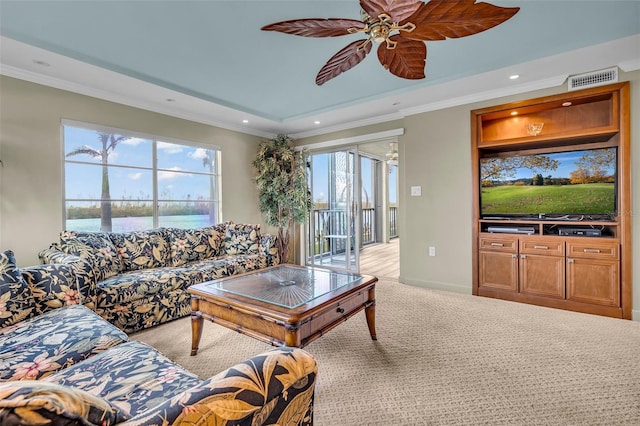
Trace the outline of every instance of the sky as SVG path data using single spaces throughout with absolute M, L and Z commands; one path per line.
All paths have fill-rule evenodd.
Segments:
M 575 162 L 580 159 L 584 151 L 572 151 L 568 152 L 556 153 L 548 154 L 544 154 L 552 159 L 560 161 L 557 170 L 550 170 L 540 171 L 539 173 L 546 177 L 546 176 L 550 175 L 555 178 L 569 178 L 571 172 L 577 168 Z M 526 178 L 528 179 L 533 177 L 533 172 L 529 169 L 518 169 L 516 173 L 516 179 Z M 613 166 L 608 169 L 608 173 L 611 174 L 615 173 L 615 166 Z
M 330 178 L 329 171 L 330 154 L 315 154 L 312 159 L 313 181 L 312 196 L 315 203 L 326 203 L 328 199 Z M 374 183 L 372 177 L 372 171 L 373 161 L 362 156 L 361 169 L 363 194 L 362 201 L 365 202 L 367 196 L 370 203 L 373 205 L 374 201 Z M 391 203 L 397 200 L 395 183 L 390 186 L 389 195 Z M 395 178 L 397 174 L 394 173 L 391 179 Z
M 206 156 L 206 150 L 202 148 L 184 146 L 158 141 L 157 160 L 158 168 L 163 170 L 158 173 L 158 191 L 160 199 L 170 198 L 179 200 L 209 198 L 210 176 L 197 173 L 209 172 L 209 166 L 203 166 L 203 160 Z M 117 167 L 109 167 L 110 194 L 112 199 L 152 199 L 153 171 L 142 169 L 152 167 L 153 156 L 151 139 L 131 138 L 120 143 L 109 156 L 109 165 L 133 166 L 142 168 Z M 102 168 L 85 164 L 69 164 L 65 166 L 66 198 L 99 198 L 101 190 L 101 178 Z M 96 131 L 66 126 L 64 126 L 65 155 L 82 146 L 87 145 L 97 150 L 102 150 L 102 144 L 98 138 Z M 68 161 L 79 161 L 99 164 L 101 160 L 84 154 L 67 157 Z

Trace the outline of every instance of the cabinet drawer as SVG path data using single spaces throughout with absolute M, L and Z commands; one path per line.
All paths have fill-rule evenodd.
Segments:
M 487 235 L 481 235 L 479 239 L 480 250 L 495 251 L 508 252 L 513 253 L 517 253 L 518 243 L 517 237 L 509 236 Z
M 364 305 L 367 300 L 368 293 L 365 291 L 361 291 L 338 303 L 334 304 L 324 311 L 313 317 L 309 323 L 310 329 L 309 336 L 321 330 L 326 326 L 341 318 Z
M 534 239 L 524 238 L 520 240 L 519 250 L 521 254 L 534 254 L 558 256 L 564 256 L 565 252 L 565 245 L 563 240 L 554 239 L 532 238 Z
M 567 241 L 567 257 L 603 259 L 615 260 L 619 259 L 619 243 L 616 241 L 594 240 L 588 241 Z

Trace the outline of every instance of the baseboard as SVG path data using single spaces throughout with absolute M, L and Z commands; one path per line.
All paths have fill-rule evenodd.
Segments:
M 635 309 L 637 310 L 632 310 L 632 320 L 640 322 L 640 310 L 639 310 Z
M 399 278 L 399 282 L 409 285 L 419 287 L 431 289 L 441 290 L 465 294 L 471 294 L 472 292 L 471 286 L 464 286 L 462 285 L 443 282 L 431 281 L 426 281 L 407 278 L 400 276 Z

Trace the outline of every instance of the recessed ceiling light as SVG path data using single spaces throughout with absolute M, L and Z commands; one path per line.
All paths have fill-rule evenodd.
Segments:
M 566 106 L 565 107 L 573 105 L 571 104 L 573 103 L 568 101 L 563 103 L 562 102 L 562 106 Z
M 517 74 L 513 74 L 515 75 L 511 75 L 509 78 L 512 80 L 518 79 L 519 77 L 519 75 Z
M 34 63 L 41 66 L 48 67 L 50 66 L 50 64 L 44 61 L 40 60 L 33 60 Z
M 242 122 L 246 124 L 249 123 L 249 120 L 245 119 L 243 119 Z
M 513 116 L 518 115 L 518 112 L 516 111 L 512 111 L 510 114 Z
M 315 122 L 314 120 L 314 124 L 316 124 L 316 125 L 321 123 L 319 122 L 321 121 L 316 120 Z

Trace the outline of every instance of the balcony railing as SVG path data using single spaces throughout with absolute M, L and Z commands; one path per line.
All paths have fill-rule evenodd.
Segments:
M 396 207 L 389 207 L 389 237 L 392 238 L 398 237 L 398 233 L 397 218 L 398 208 Z
M 345 253 L 347 237 L 347 223 L 345 211 L 340 209 L 314 209 L 312 212 L 313 221 L 309 229 L 310 234 L 308 239 L 309 243 L 309 251 L 310 255 L 336 254 Z M 375 208 L 362 209 L 361 220 L 361 243 L 360 247 L 376 242 L 375 213 Z M 397 237 L 397 207 L 389 207 L 389 223 L 390 237 Z

